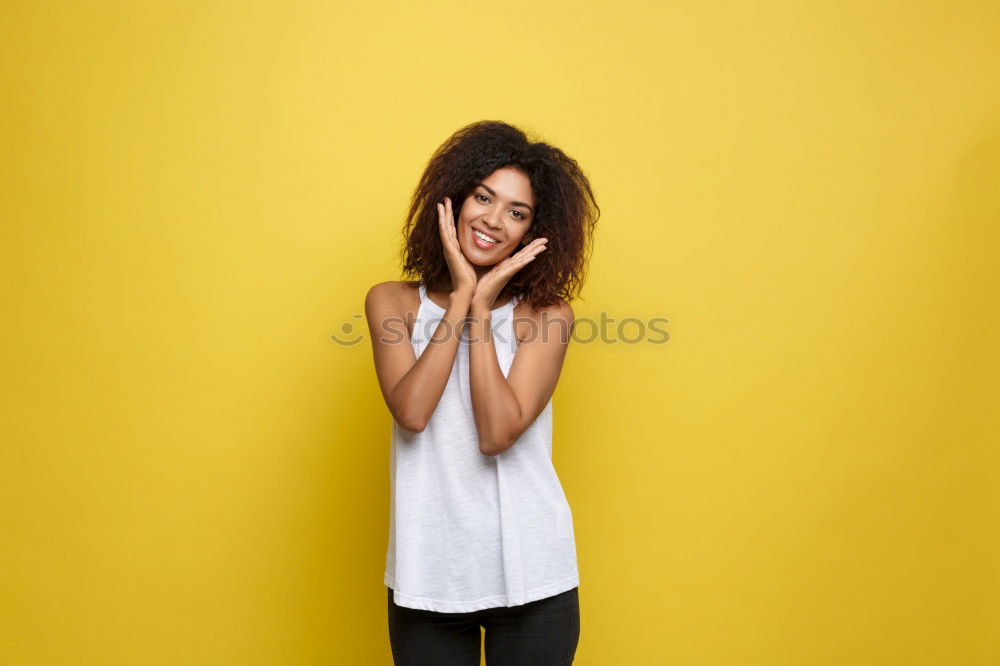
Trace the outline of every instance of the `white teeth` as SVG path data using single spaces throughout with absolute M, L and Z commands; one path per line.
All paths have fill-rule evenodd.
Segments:
M 474 229 L 473 231 L 476 236 L 486 242 L 493 243 L 498 243 L 499 241 L 493 239 L 478 231 Z

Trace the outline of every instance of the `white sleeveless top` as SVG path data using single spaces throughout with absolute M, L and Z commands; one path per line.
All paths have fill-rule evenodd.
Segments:
M 572 514 L 552 462 L 552 399 L 537 418 L 510 448 L 492 457 L 479 452 L 469 379 L 469 326 L 465 327 L 457 350 L 455 364 L 436 409 L 423 432 L 408 431 L 392 419 L 390 523 L 384 583 L 394 591 L 393 598 L 398 606 L 441 612 L 470 612 L 487 608 L 519 605 L 565 592 L 579 585 Z M 517 349 L 512 301 L 491 311 L 494 344 L 502 374 L 507 377 Z M 446 310 L 428 298 L 424 283 L 419 284 L 420 302 L 411 340 L 417 358 L 423 352 Z

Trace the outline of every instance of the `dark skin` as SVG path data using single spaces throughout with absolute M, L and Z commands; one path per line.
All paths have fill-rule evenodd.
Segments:
M 546 248 L 547 238 L 534 239 L 517 251 L 522 240 L 528 241 L 535 202 L 528 178 L 520 171 L 507 167 L 490 174 L 463 203 L 456 225 L 449 199 L 438 204 L 440 236 L 453 284 L 448 294 L 428 293 L 429 297 L 446 311 L 424 352 L 417 358 L 410 343 L 410 327 L 420 303 L 416 283 L 392 281 L 379 283 L 369 290 L 365 304 L 379 386 L 391 414 L 404 429 L 421 432 L 432 416 L 450 376 L 458 346 L 462 320 L 469 316 L 470 385 L 480 453 L 494 456 L 510 448 L 539 415 L 555 391 L 565 357 L 574 316 L 571 306 L 564 301 L 537 311 L 528 303 L 518 303 L 514 310 L 518 348 L 507 378 L 500 368 L 493 336 L 487 333 L 491 320 L 490 310 L 503 305 L 493 302 L 512 276 Z M 499 242 L 476 245 L 473 228 L 483 232 Z M 396 334 L 393 340 L 381 340 L 391 332 Z

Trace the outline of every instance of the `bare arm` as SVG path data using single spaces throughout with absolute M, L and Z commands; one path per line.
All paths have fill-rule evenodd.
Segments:
M 540 312 L 540 325 L 533 339 L 523 341 L 519 346 L 509 373 L 505 379 L 500 367 L 492 334 L 485 335 L 491 319 L 489 309 L 474 303 L 471 310 L 470 337 L 470 375 L 472 402 L 479 439 L 479 449 L 485 455 L 496 455 L 510 448 L 520 436 L 537 418 L 552 396 L 557 384 L 567 349 L 574 316 L 571 305 L 563 301 Z
M 396 285 L 391 282 L 383 282 L 372 287 L 366 296 L 365 307 L 372 344 L 376 372 L 383 397 L 393 417 L 399 425 L 411 431 L 420 432 L 425 428 L 440 399 L 452 370 L 461 333 L 461 326 L 468 314 L 471 300 L 471 292 L 464 290 L 452 293 L 449 305 L 422 354 L 417 358 L 412 347 L 410 335 L 406 327 Z

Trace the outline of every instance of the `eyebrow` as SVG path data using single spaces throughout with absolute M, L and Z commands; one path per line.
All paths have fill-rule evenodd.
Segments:
M 522 202 L 516 201 L 512 201 L 510 205 L 523 207 L 533 212 L 532 208 L 529 204 Z M 477 184 L 487 191 L 493 196 L 496 197 L 496 193 L 490 188 L 482 183 Z

